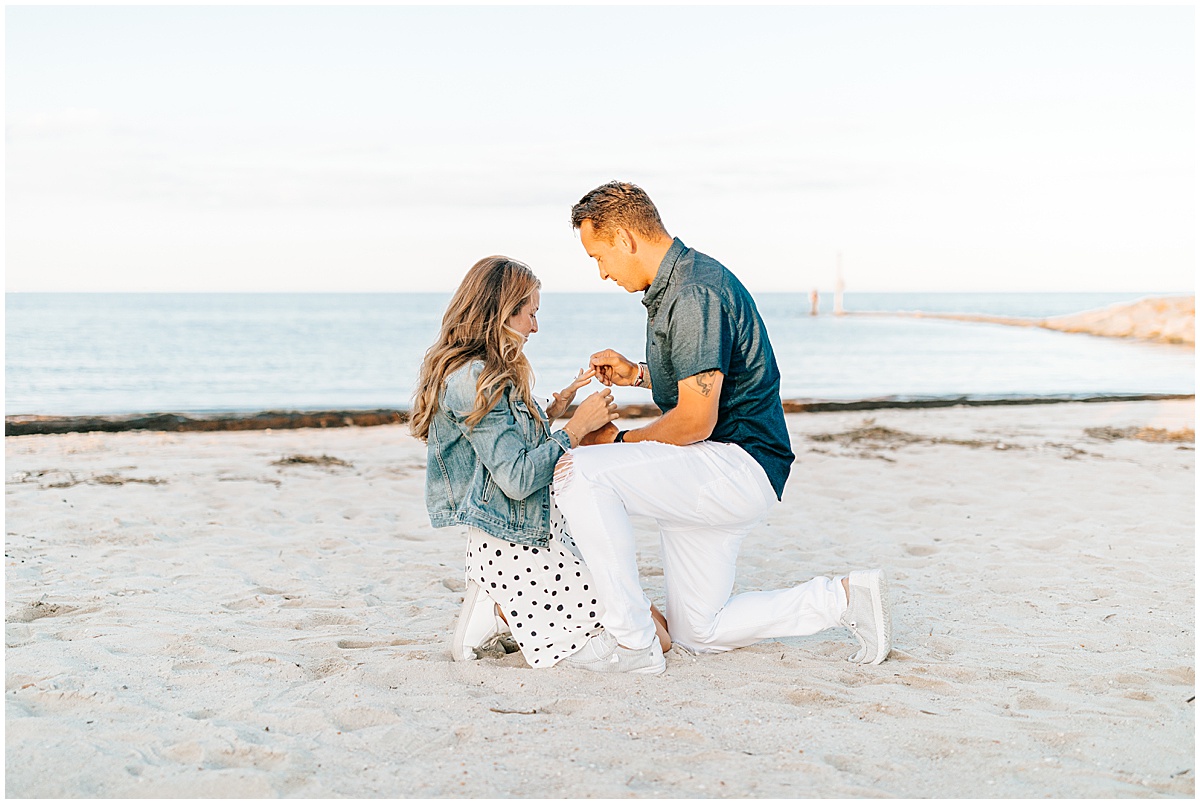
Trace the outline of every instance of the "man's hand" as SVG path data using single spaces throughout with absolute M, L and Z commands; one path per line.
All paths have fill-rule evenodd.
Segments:
M 616 385 L 623 386 L 632 386 L 637 377 L 638 369 L 637 363 L 630 361 L 622 355 L 610 349 L 606 349 L 591 356 L 590 361 L 590 367 L 596 371 L 596 377 L 606 386 Z
M 579 446 L 613 443 L 618 432 L 618 427 L 611 422 L 585 435 L 581 440 Z

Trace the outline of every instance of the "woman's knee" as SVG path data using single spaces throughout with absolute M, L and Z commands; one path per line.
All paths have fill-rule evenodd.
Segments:
M 574 474 L 574 455 L 570 452 L 565 452 L 556 464 L 552 483 L 556 495 L 561 493 L 569 487 Z

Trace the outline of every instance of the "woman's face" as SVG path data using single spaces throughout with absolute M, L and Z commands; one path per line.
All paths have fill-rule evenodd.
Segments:
M 535 289 L 532 294 L 529 301 L 516 312 L 508 321 L 508 326 L 517 331 L 527 340 L 530 335 L 538 331 L 537 319 L 536 315 L 540 305 L 540 292 Z

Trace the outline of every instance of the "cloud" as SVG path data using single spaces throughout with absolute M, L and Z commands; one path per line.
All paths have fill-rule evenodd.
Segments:
M 6 116 L 6 138 L 9 144 L 20 143 L 33 140 L 50 141 L 69 139 L 81 139 L 107 133 L 112 129 L 112 117 L 99 109 L 79 108 L 63 108 L 21 113 L 11 113 Z
M 613 178 L 669 187 L 676 193 L 818 193 L 867 185 L 880 179 L 878 167 L 823 158 L 819 148 L 799 152 L 774 131 L 709 131 L 695 140 L 662 137 L 647 142 L 628 138 L 506 142 L 489 140 L 413 141 L 402 147 L 366 139 L 333 148 L 300 134 L 280 142 L 269 142 L 269 132 L 259 132 L 249 143 L 235 131 L 149 129 L 115 125 L 100 114 L 67 111 L 29 116 L 15 122 L 20 133 L 10 144 L 10 203 L 20 205 L 26 195 L 44 197 L 52 192 L 73 203 L 123 203 L 165 205 L 178 208 L 313 209 L 511 206 L 524 207 L 569 204 L 589 188 Z

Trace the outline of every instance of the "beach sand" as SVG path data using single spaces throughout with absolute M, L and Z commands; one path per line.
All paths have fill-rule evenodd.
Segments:
M 1092 334 L 1100 336 L 1133 338 L 1168 343 L 1195 345 L 1195 300 L 1194 296 L 1150 297 L 1128 304 L 1120 304 L 1096 310 L 1049 318 L 1041 323 L 1042 327 L 1064 332 Z
M 744 543 L 737 589 L 769 589 L 856 568 L 884 566 L 892 578 L 896 646 L 890 661 L 865 668 L 844 661 L 853 648 L 845 630 L 774 640 L 714 657 L 671 651 L 660 677 L 611 677 L 561 669 L 531 671 L 517 654 L 452 664 L 447 643 L 463 597 L 462 535 L 429 527 L 423 504 L 424 448 L 401 426 L 249 432 L 70 434 L 6 438 L 6 795 L 13 797 L 1022 797 L 1195 796 L 1194 440 L 1162 440 L 1195 423 L 1191 401 L 1051 405 L 788 415 L 797 458 L 783 502 Z M 648 594 L 662 604 L 662 576 L 651 523 L 639 520 L 640 554 Z

